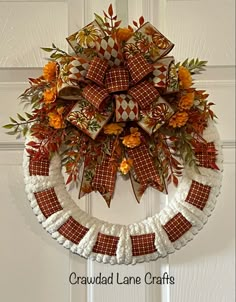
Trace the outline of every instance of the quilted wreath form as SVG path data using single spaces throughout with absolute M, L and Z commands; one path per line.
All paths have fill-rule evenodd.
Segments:
M 209 168 L 204 160 L 204 154 L 201 158 L 202 166 L 199 166 L 200 173 L 189 167 L 185 167 L 184 174 L 173 199 L 161 212 L 140 222 L 128 225 L 121 225 L 109 223 L 90 216 L 79 208 L 71 198 L 65 187 L 64 178 L 61 173 L 61 160 L 59 155 L 55 155 L 50 161 L 35 162 L 31 160 L 26 151 L 24 153 L 24 166 L 25 186 L 31 206 L 39 221 L 51 236 L 66 248 L 81 256 L 105 263 L 116 264 L 133 264 L 140 262 L 154 260 L 160 257 L 164 257 L 185 245 L 190 240 L 202 229 L 215 206 L 216 198 L 220 191 L 222 176 L 222 151 L 218 133 L 212 121 L 204 132 L 204 137 L 209 144 L 213 144 L 218 152 L 215 161 L 220 170 Z

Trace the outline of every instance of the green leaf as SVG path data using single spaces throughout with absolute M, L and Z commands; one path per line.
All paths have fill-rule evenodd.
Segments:
M 104 26 L 104 22 L 102 18 L 102 17 L 95 13 L 94 12 L 95 18 L 95 19 L 99 25 Z
M 10 117 L 11 122 L 14 122 L 12 123 L 17 124 L 17 121 Z
M 16 125 L 11 124 L 7 124 L 3 126 L 3 128 L 7 129 L 11 129 Z
M 42 47 L 40 48 L 46 52 L 51 52 L 55 49 L 51 48 L 46 48 Z
M 18 119 L 21 121 L 25 121 L 27 120 L 23 117 L 18 113 L 17 112 Z

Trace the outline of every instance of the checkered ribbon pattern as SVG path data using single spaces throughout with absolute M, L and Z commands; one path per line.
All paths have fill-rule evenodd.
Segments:
M 109 158 L 110 157 L 106 157 L 100 164 L 98 162 L 96 168 L 95 175 L 92 181 L 92 186 L 93 190 L 97 191 L 103 196 L 109 207 L 110 205 L 111 198 L 112 196 L 114 191 L 116 176 L 110 165 Z
M 123 60 L 123 56 L 120 48 L 117 42 L 111 37 L 107 36 L 108 37 L 101 38 L 96 41 L 96 48 L 97 54 L 100 58 L 104 59 L 103 58 L 107 60 L 109 65 L 112 66 L 119 66 Z
M 76 244 L 80 244 L 79 243 L 86 234 L 87 233 L 89 229 L 83 226 L 79 223 L 72 217 L 70 217 L 58 230 L 59 233 L 67 239 L 71 241 Z
M 39 207 L 44 216 L 47 218 L 53 214 L 61 210 L 62 210 L 62 208 L 57 198 L 54 188 L 51 188 L 46 190 L 34 193 L 36 199 Z
M 131 159 L 133 159 L 133 162 L 134 170 L 144 190 L 150 185 L 151 186 L 162 192 L 162 191 L 166 190 L 161 180 L 161 178 L 157 170 L 146 146 L 146 145 L 143 144 L 135 148 L 128 150 L 128 154 Z
M 180 213 L 178 213 L 164 225 L 163 226 L 163 227 L 167 234 L 171 242 L 175 242 L 177 240 L 187 232 L 192 226 L 192 224 Z
M 142 80 L 144 78 L 151 73 L 154 69 L 154 67 L 150 64 L 147 61 L 141 54 L 138 54 L 128 59 L 127 64 L 131 77 L 134 83 L 135 84 Z
M 195 148 L 195 154 L 198 164 L 198 166 L 219 170 L 219 169 L 216 164 L 216 158 L 217 154 L 215 146 L 213 142 L 209 142 L 205 144 L 204 143 L 200 144 Z
M 185 201 L 193 205 L 201 210 L 203 210 L 208 200 L 211 189 L 211 187 L 206 185 L 204 185 L 196 181 L 192 181 L 192 183 L 189 191 Z
M 119 239 L 119 237 L 107 235 L 99 233 L 97 239 L 97 240 L 93 248 L 93 252 L 111 256 L 116 256 L 116 252 Z
M 134 99 L 133 101 L 132 97 L 127 94 L 121 94 L 119 95 L 115 95 L 116 107 L 116 121 L 119 122 L 135 121 L 139 120 L 139 111 L 138 104 Z
M 155 238 L 155 234 L 153 233 L 149 233 L 151 234 L 139 235 L 131 236 L 132 248 L 132 252 L 133 256 L 140 256 L 153 253 L 157 251 L 157 250 L 154 243 Z

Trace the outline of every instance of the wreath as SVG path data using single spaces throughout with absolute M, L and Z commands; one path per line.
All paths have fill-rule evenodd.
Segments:
M 17 114 L 18 119 L 11 118 L 11 123 L 4 126 L 10 134 L 26 136 L 24 155 L 24 166 L 25 186 L 31 206 L 39 221 L 47 231 L 65 247 L 82 256 L 106 263 L 122 263 L 126 264 L 152 260 L 163 257 L 184 245 L 202 228 L 214 207 L 220 189 L 222 176 L 222 153 L 218 134 L 214 124 L 215 115 L 211 109 L 212 103 L 207 100 L 209 94 L 194 87 L 192 76 L 205 70 L 206 62 L 198 59 L 186 60 L 182 63 L 175 63 L 174 56 L 166 56 L 175 45 L 142 17 L 131 26 L 121 28 L 111 4 L 103 18 L 96 14 L 94 21 L 66 39 L 75 53 L 69 54 L 52 44 L 52 48 L 42 48 L 50 54 L 49 62 L 43 67 L 43 75 L 35 79 L 29 78 L 30 87 L 20 96 L 22 102 L 32 108 L 23 115 Z M 136 200 L 140 202 L 145 190 L 150 186 L 166 194 L 169 183 L 173 183 L 177 188 L 174 198 L 161 212 L 138 223 L 123 225 L 111 224 L 90 216 L 79 208 L 71 198 L 66 188 L 71 182 L 78 186 L 79 173 L 83 173 L 79 190 L 79 198 L 93 191 L 99 191 L 110 208 L 115 185 L 117 172 L 130 179 Z M 66 185 L 61 171 L 63 166 L 67 175 Z

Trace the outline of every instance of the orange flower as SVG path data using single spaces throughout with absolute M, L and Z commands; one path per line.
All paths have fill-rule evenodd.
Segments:
M 54 128 L 56 129 L 60 129 L 65 127 L 63 119 L 62 114 L 64 110 L 64 107 L 61 107 L 56 110 L 56 111 L 48 113 L 49 121 L 49 125 Z
M 43 76 L 45 80 L 49 82 L 53 81 L 56 77 L 57 66 L 56 62 L 51 62 L 53 61 L 49 62 L 44 66 L 43 71 Z
M 130 130 L 131 134 L 124 137 L 122 142 L 125 146 L 129 148 L 133 148 L 139 146 L 141 143 L 141 134 L 138 130 L 138 128 L 130 128 Z
M 56 89 L 54 88 L 53 88 L 46 90 L 43 94 L 43 101 L 46 103 L 44 104 L 48 104 L 54 102 L 56 99 Z
M 119 135 L 123 130 L 123 129 L 119 124 L 115 123 L 110 123 L 112 124 L 109 124 L 105 126 L 104 127 L 104 133 L 110 135 L 114 134 L 115 135 Z
M 181 87 L 185 89 L 191 88 L 190 87 L 192 84 L 192 78 L 190 73 L 188 69 L 183 66 L 180 66 L 178 70 L 178 75 L 180 83 Z
M 117 30 L 116 37 L 118 42 L 126 42 L 133 34 L 133 29 L 129 27 L 130 28 L 120 28 Z
M 169 122 L 169 125 L 173 127 L 174 128 L 179 127 L 177 128 L 184 126 L 188 120 L 188 116 L 189 117 L 187 112 L 178 112 L 174 114 L 171 118 Z
M 192 107 L 194 100 L 194 93 L 187 93 L 186 95 L 182 96 L 179 102 L 179 108 L 182 110 L 188 110 Z
M 124 158 L 120 164 L 119 169 L 120 170 L 122 174 L 126 175 L 129 172 L 133 165 L 133 160 L 129 158 L 128 159 Z

